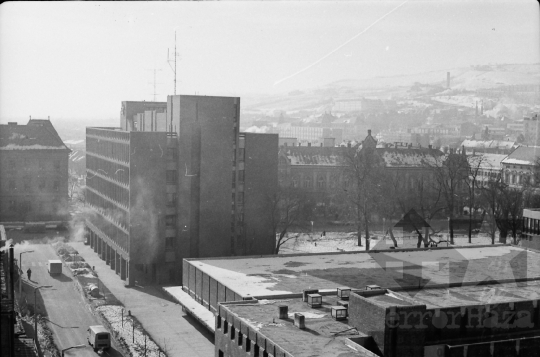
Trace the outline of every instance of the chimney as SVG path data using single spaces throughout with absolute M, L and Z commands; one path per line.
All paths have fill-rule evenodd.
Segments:
M 466 153 L 464 145 L 462 145 L 462 155 L 466 155 Z
M 287 319 L 288 317 L 288 306 L 286 305 L 278 305 L 279 317 L 279 319 Z
M 348 142 L 347 145 L 348 148 L 351 148 L 351 142 Z
M 298 327 L 300 329 L 305 329 L 305 316 L 299 313 L 295 313 L 294 316 L 294 325 Z
M 368 136 L 371 136 L 371 131 L 372 133 L 371 129 L 368 129 Z

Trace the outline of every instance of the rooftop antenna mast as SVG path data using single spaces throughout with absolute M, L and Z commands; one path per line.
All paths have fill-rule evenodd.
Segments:
M 157 71 L 161 71 L 161 69 L 158 69 L 154 68 L 153 71 L 153 78 L 154 76 L 153 85 L 153 99 L 154 103 L 156 101 L 156 97 L 158 94 L 156 92 L 156 83 L 157 85 L 156 79 L 156 75 Z M 153 69 L 149 69 L 147 70 L 151 70 Z
M 169 53 L 169 49 L 168 51 L 168 55 L 167 60 L 174 74 L 174 95 L 176 95 L 177 71 L 176 67 L 177 61 L 177 57 L 178 59 L 179 55 L 176 48 L 176 30 L 175 33 L 175 46 L 173 55 L 174 57 L 174 68 L 171 63 L 173 60 L 170 58 Z

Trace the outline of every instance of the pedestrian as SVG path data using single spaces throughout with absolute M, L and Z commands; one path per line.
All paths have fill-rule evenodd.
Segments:
M 28 280 L 31 280 L 31 276 L 32 272 L 30 268 L 28 268 L 27 272 Z

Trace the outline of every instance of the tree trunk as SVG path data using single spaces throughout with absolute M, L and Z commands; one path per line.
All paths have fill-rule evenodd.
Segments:
M 357 207 L 357 218 L 356 216 L 357 224 L 357 232 L 358 242 L 358 246 L 362 246 L 361 241 L 361 229 L 362 231 L 361 222 L 361 213 L 359 207 Z
M 394 244 L 394 247 L 397 248 L 398 246 L 397 241 L 394 236 L 393 233 L 392 228 L 391 226 L 388 230 L 390 237 Z

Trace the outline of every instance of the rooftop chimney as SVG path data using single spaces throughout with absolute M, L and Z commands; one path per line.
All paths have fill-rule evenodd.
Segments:
M 371 136 L 371 132 L 372 132 L 370 128 L 368 131 L 368 136 Z
M 286 305 L 278 305 L 279 317 L 281 319 L 287 319 L 288 317 L 288 306 Z
M 299 313 L 295 313 L 294 316 L 294 325 L 298 327 L 300 329 L 305 329 L 305 316 Z

